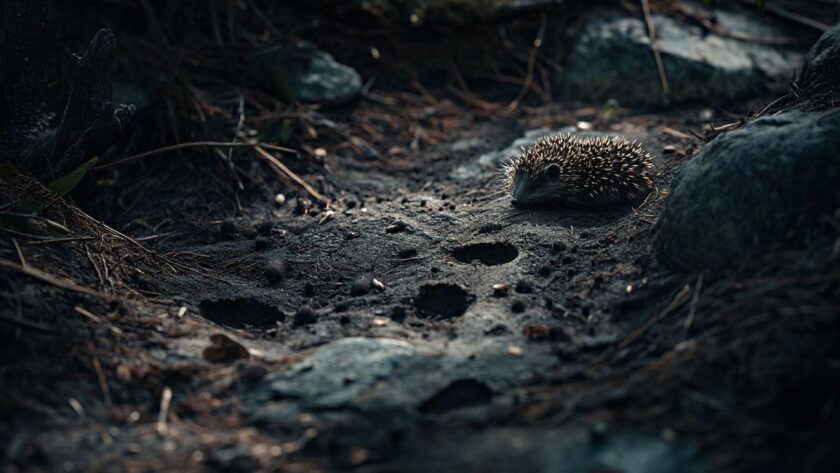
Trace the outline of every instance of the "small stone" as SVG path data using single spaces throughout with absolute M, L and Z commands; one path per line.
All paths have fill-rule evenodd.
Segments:
M 520 347 L 513 345 L 508 345 L 507 350 L 508 354 L 512 356 L 518 357 L 522 356 L 523 352 L 523 351 Z
M 359 237 L 360 236 L 358 232 L 353 231 L 349 231 L 344 235 L 345 240 L 351 240 Z
M 533 292 L 533 288 L 531 284 L 528 280 L 522 279 L 517 282 L 515 288 L 516 292 L 523 293 L 529 293 Z
M 265 273 L 266 277 L 270 283 L 274 283 L 278 282 L 284 278 L 286 274 L 288 269 L 286 263 L 281 260 L 272 260 L 266 265 L 265 269 Z
M 333 311 L 337 313 L 346 312 L 349 308 L 349 304 L 346 302 L 341 302 L 337 304 L 336 304 L 333 310 Z
M 303 294 L 305 297 L 309 297 L 314 296 L 315 292 L 314 286 L 310 283 L 306 283 L 304 286 L 303 290 Z
M 380 317 L 374 317 L 373 321 L 372 322 L 372 326 L 377 327 L 383 327 L 388 325 L 388 320 L 384 318 Z
M 550 330 L 548 326 L 544 324 L 538 323 L 527 325 L 523 330 L 523 335 L 530 340 L 545 340 L 549 338 L 550 334 Z
M 671 154 L 676 152 L 676 147 L 672 145 L 668 145 L 664 147 L 663 148 L 663 153 L 667 154 Z
M 351 285 L 350 292 L 351 296 L 361 296 L 366 294 L 370 292 L 371 288 L 371 279 L 367 277 L 361 277 L 356 279 L 355 279 Z
M 302 215 L 306 212 L 306 207 L 302 199 L 298 198 L 296 201 L 295 208 L 294 206 L 293 213 L 296 215 Z
M 539 275 L 545 277 L 549 276 L 552 272 L 552 267 L 549 265 L 543 265 L 539 268 L 538 273 Z
M 344 314 L 339 317 L 339 323 L 342 325 L 346 325 L 350 323 L 351 321 L 351 319 L 349 315 Z
M 412 247 L 405 247 L 398 250 L 398 256 L 401 258 L 411 258 L 417 256 L 418 253 L 416 248 Z
M 511 310 L 515 313 L 520 313 L 524 312 L 525 308 L 525 304 L 521 301 L 515 301 L 511 306 Z
M 294 315 L 293 322 L 295 326 L 309 325 L 316 322 L 318 318 L 318 314 L 308 305 L 305 305 L 300 307 Z
M 372 287 L 380 291 L 382 291 L 385 289 L 385 285 L 379 280 L 375 278 L 371 278 L 371 283 Z
M 278 193 L 277 195 L 276 193 L 274 200 L 277 205 L 282 205 L 286 202 L 286 198 L 284 194 L 280 193 Z
M 497 283 L 492 285 L 493 293 L 493 297 L 504 297 L 508 295 L 510 287 L 508 283 Z
M 263 236 L 259 236 L 254 240 L 255 244 L 255 248 L 258 250 L 264 250 L 268 248 L 270 246 L 271 240 L 270 238 Z
M 391 234 L 401 232 L 405 230 L 409 226 L 404 222 L 399 220 L 389 225 L 385 228 L 385 232 Z

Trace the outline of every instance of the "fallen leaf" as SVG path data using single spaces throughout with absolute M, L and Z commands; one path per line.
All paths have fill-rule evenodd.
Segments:
M 251 356 L 246 348 L 226 335 L 218 333 L 210 336 L 211 345 L 204 349 L 203 354 L 204 359 L 211 362 L 225 362 L 234 361 L 240 359 L 247 359 Z

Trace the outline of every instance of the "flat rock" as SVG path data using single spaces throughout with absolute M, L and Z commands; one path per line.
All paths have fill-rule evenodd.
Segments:
M 655 244 L 659 257 L 669 265 L 690 270 L 700 270 L 745 260 L 790 232 L 809 226 L 820 213 L 833 210 L 840 202 L 840 119 L 840 111 L 827 112 L 791 112 L 759 119 L 741 129 L 722 135 L 707 145 L 705 149 L 682 168 L 673 181 L 671 194 L 659 222 Z
M 329 53 L 319 50 L 310 44 L 302 42 L 292 46 L 278 46 L 254 52 L 248 58 L 248 73 L 251 79 L 262 87 L 275 93 L 288 100 L 295 99 L 304 102 L 332 105 L 343 105 L 356 99 L 361 93 L 362 83 L 360 74 L 351 67 L 337 62 Z
M 679 102 L 698 100 L 722 100 L 753 95 L 777 83 L 785 83 L 802 63 L 802 54 L 776 46 L 753 43 L 707 33 L 702 28 L 682 23 L 672 18 L 660 15 L 653 15 L 658 41 L 670 90 L 669 100 Z M 562 92 L 567 99 L 602 101 L 613 98 L 624 104 L 666 104 L 645 22 L 638 18 L 619 16 L 592 17 L 584 27 L 567 63 L 567 71 L 563 79 Z M 754 25 L 750 16 L 718 12 L 718 22 L 729 30 L 744 34 L 768 34 L 768 26 L 760 24 Z
M 266 379 L 274 398 L 298 398 L 307 408 L 328 408 L 345 407 L 351 405 L 357 396 L 409 365 L 416 357 L 416 350 L 407 342 L 389 339 L 363 338 L 346 338 L 320 348 L 305 360 L 293 366 L 288 370 L 270 375 Z

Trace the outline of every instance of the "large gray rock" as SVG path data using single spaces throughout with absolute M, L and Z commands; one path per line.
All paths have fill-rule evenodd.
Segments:
M 811 225 L 820 213 L 833 210 L 840 202 L 840 110 L 821 113 L 792 112 L 759 119 L 743 128 L 718 137 L 683 167 L 673 181 L 671 194 L 658 224 L 655 246 L 660 258 L 669 265 L 690 270 L 699 270 L 721 266 L 751 257 L 771 243 L 780 240 L 786 233 Z
M 794 71 L 800 67 L 803 59 L 799 53 L 772 46 L 751 43 L 706 33 L 702 28 L 681 23 L 669 17 L 654 14 L 658 43 L 670 89 L 670 100 L 678 102 L 696 100 L 720 100 L 751 95 L 776 82 L 781 83 L 789 79 Z M 592 17 L 584 27 L 568 60 L 562 88 L 563 95 L 569 99 L 601 101 L 613 98 L 627 104 L 661 104 L 666 102 L 645 23 L 637 17 Z M 723 13 L 718 14 L 732 30 L 754 31 L 757 27 L 749 24 L 749 17 Z
M 811 49 L 806 58 L 802 80 L 807 84 L 824 84 L 836 89 L 840 87 L 840 23 L 833 28 L 822 35 L 821 37 Z
M 318 103 L 329 105 L 342 105 L 352 101 L 358 97 L 362 88 L 361 75 L 351 67 L 337 62 L 329 53 L 316 49 L 313 45 L 303 42 L 293 46 L 281 46 L 261 50 L 251 54 L 248 59 L 248 73 L 252 80 L 262 87 L 288 100 L 296 99 L 303 102 Z

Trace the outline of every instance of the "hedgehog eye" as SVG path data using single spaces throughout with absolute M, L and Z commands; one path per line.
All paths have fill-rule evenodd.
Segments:
M 552 165 L 547 166 L 545 172 L 548 177 L 552 179 L 556 179 L 560 177 L 560 169 L 559 165 L 555 164 L 550 164 Z

